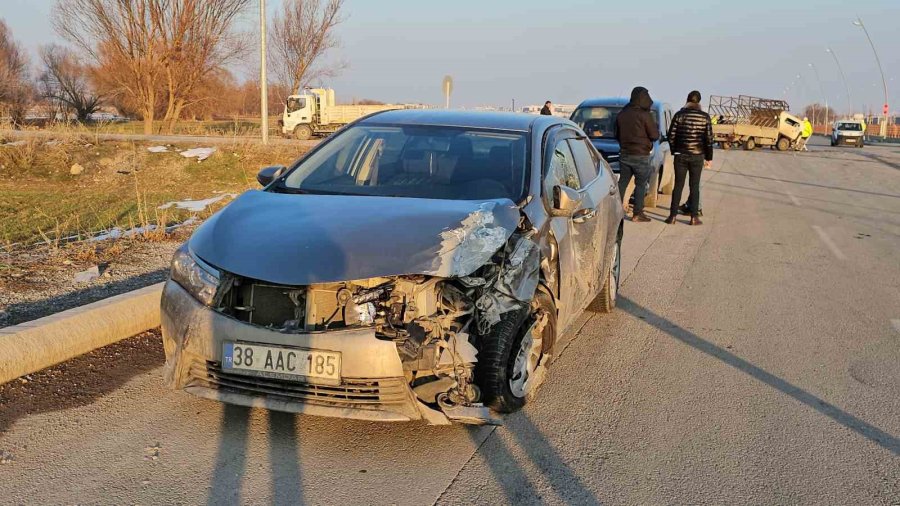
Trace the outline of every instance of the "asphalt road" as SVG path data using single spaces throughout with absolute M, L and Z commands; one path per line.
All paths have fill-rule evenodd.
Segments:
M 704 226 L 664 225 L 665 209 L 653 209 L 656 222 L 626 225 L 625 274 L 619 309 L 610 316 L 587 314 L 579 322 L 578 336 L 553 365 L 536 401 L 498 427 L 430 427 L 418 424 L 389 425 L 306 417 L 224 406 L 161 388 L 159 348 L 154 337 L 76 362 L 57 374 L 17 386 L 0 410 L 0 467 L 0 503 L 200 504 L 529 504 L 533 503 L 614 504 L 900 504 L 900 187 L 900 147 L 833 148 L 815 145 L 808 153 L 717 151 L 714 170 L 704 172 Z

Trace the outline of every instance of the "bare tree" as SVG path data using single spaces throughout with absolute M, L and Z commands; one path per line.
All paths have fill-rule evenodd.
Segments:
M 322 62 L 323 56 L 340 43 L 334 33 L 334 28 L 344 20 L 341 13 L 344 0 L 284 0 L 280 17 L 275 18 L 271 32 L 270 46 L 272 49 L 270 58 L 277 78 L 293 92 L 314 80 L 335 76 L 343 67 L 342 63 L 329 65 Z
M 44 68 L 38 79 L 41 96 L 55 105 L 57 109 L 67 117 L 70 112 L 74 113 L 77 121 L 84 122 L 88 119 L 89 115 L 97 111 L 101 105 L 102 97 L 94 92 L 90 85 L 88 76 L 89 72 L 75 53 L 67 48 L 56 45 L 49 45 L 41 48 L 40 53 Z
M 186 106 L 214 99 L 211 91 L 216 89 L 216 81 L 220 79 L 227 64 L 240 57 L 246 49 L 242 38 L 232 30 L 232 25 L 237 16 L 247 7 L 251 0 L 180 0 L 161 13 L 157 18 L 166 48 L 162 64 L 165 73 L 167 97 L 167 106 L 165 114 L 166 128 L 171 132 Z
M 26 113 L 33 100 L 33 87 L 29 80 L 29 63 L 26 53 L 15 41 L 5 22 L 0 19 L 0 105 L 7 110 L 13 125 L 17 127 L 22 124 Z
M 158 24 L 152 20 L 166 1 L 160 0 L 59 0 L 54 8 L 52 19 L 54 27 L 58 33 L 78 46 L 97 67 L 98 84 L 106 88 L 112 93 L 124 95 L 144 119 L 144 134 L 152 134 L 162 68 L 161 62 L 164 55 L 164 49 Z
M 144 133 L 153 133 L 153 124 L 161 109 L 170 131 L 185 106 L 194 101 L 205 99 L 196 95 L 203 81 L 239 54 L 239 39 L 231 29 L 236 16 L 253 0 L 58 0 L 54 9 L 53 22 L 56 31 L 82 49 L 95 66 L 97 83 L 114 94 L 123 95 L 123 101 L 138 111 L 144 120 Z

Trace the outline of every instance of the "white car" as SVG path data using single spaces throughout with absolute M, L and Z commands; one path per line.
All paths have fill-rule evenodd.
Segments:
M 831 146 L 846 145 L 851 145 L 862 148 L 864 144 L 864 131 L 862 123 L 856 120 L 839 120 L 834 123 L 831 138 Z

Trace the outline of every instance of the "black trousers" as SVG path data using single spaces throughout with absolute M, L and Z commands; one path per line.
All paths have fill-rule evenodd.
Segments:
M 696 216 L 699 208 L 700 200 L 700 187 L 701 175 L 705 160 L 703 155 L 677 154 L 674 160 L 675 183 L 671 201 L 671 205 L 670 214 L 677 215 L 686 178 L 689 176 L 690 199 L 688 205 L 692 215 Z

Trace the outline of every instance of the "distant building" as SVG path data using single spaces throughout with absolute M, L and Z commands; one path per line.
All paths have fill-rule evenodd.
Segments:
M 553 104 L 553 112 L 555 116 L 567 118 L 573 113 L 577 105 L 563 104 Z M 544 105 L 530 105 L 522 108 L 521 112 L 532 114 L 539 114 L 543 106 Z

